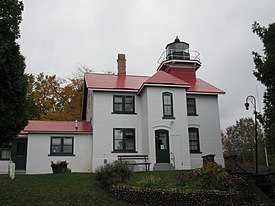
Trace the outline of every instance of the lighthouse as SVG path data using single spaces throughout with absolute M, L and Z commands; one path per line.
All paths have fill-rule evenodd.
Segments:
M 173 42 L 166 45 L 165 50 L 160 57 L 158 61 L 158 66 L 157 70 L 160 71 L 158 70 L 164 71 L 185 81 L 189 83 L 193 83 L 196 82 L 196 73 L 197 69 L 199 69 L 202 63 L 200 61 L 200 54 L 198 51 L 190 50 L 189 48 L 189 44 L 183 41 L 181 41 L 177 36 L 174 42 Z

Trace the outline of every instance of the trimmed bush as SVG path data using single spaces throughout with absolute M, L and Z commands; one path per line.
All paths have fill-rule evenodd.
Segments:
M 123 183 L 127 182 L 130 178 L 132 173 L 132 171 L 128 166 L 126 163 L 123 163 L 115 161 L 116 162 L 106 164 L 106 165 L 98 167 L 95 172 L 95 178 L 99 185 L 104 188 L 111 187 L 109 186 L 120 184 L 118 183 Z

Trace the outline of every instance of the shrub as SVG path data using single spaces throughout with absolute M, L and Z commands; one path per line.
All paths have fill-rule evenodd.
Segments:
M 141 186 L 147 188 L 153 188 L 157 187 L 160 183 L 161 182 L 161 178 L 158 178 L 154 176 L 144 176 L 141 181 Z
M 95 172 L 95 178 L 98 183 L 100 186 L 105 188 L 109 187 L 113 185 L 116 185 L 120 183 L 124 183 L 128 181 L 130 179 L 132 172 L 132 171 L 128 166 L 126 163 L 116 162 L 118 161 L 115 162 L 106 164 L 97 168 Z
M 213 162 L 209 162 L 208 164 L 200 168 L 198 168 L 192 171 L 187 174 L 179 175 L 178 178 L 178 185 L 184 188 L 185 189 L 192 189 L 213 190 L 226 190 L 228 186 L 228 174 L 222 169 L 221 165 L 217 165 L 219 164 Z

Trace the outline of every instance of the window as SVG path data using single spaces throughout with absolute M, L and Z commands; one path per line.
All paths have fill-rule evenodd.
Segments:
M 114 144 L 113 146 L 114 151 L 136 152 L 135 151 L 135 129 L 127 129 L 115 128 L 113 131 Z
M 163 94 L 163 118 L 174 118 L 173 115 L 173 102 L 172 93 L 166 92 L 164 93 Z
M 198 128 L 190 128 L 188 129 L 189 133 L 189 143 L 190 153 L 200 153 L 199 137 L 199 132 Z
M 132 113 L 136 112 L 134 110 L 135 107 L 134 102 L 135 99 L 134 96 L 121 96 L 115 95 L 113 98 L 113 112 L 116 113 Z
M 50 150 L 51 155 L 73 155 L 73 137 L 51 137 L 51 152 Z
M 195 98 L 187 98 L 187 112 L 188 116 L 195 116 L 197 115 L 196 110 L 196 103 Z
M 5 159 L 3 160 L 7 159 L 7 160 L 11 158 L 11 145 L 3 145 L 0 149 L 0 159 Z

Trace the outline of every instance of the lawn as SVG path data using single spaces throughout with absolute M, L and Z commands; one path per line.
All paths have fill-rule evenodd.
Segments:
M 30 175 L 17 175 L 15 179 L 11 180 L 7 175 L 0 175 L 0 206 L 12 205 L 37 205 L 41 206 L 46 205 L 94 205 L 99 206 L 104 205 L 129 206 L 130 204 L 122 202 L 112 198 L 109 194 L 97 186 L 95 179 L 95 174 L 79 173 L 62 173 L 58 174 Z M 154 171 L 152 172 L 134 172 L 129 182 L 126 183 L 127 186 L 142 187 L 161 188 L 165 189 L 170 188 L 174 188 L 179 189 L 176 183 L 179 174 L 183 174 L 189 171 Z
M 8 206 L 21 205 L 37 205 L 41 206 L 46 205 L 98 205 L 111 205 L 126 206 L 131 204 L 118 201 L 112 198 L 106 193 L 102 189 L 98 188 L 95 181 L 94 174 L 88 174 L 69 173 L 65 174 L 58 174 L 36 175 L 17 175 L 15 179 L 11 180 L 7 175 L 0 175 L 0 205 L 3 206 L 10 205 Z
M 187 170 L 185 171 L 163 171 L 143 172 L 138 172 L 134 173 L 130 181 L 126 183 L 127 186 L 140 187 L 149 187 L 165 189 L 178 188 L 177 181 L 176 181 L 179 175 L 179 174 L 183 174 L 188 172 Z

